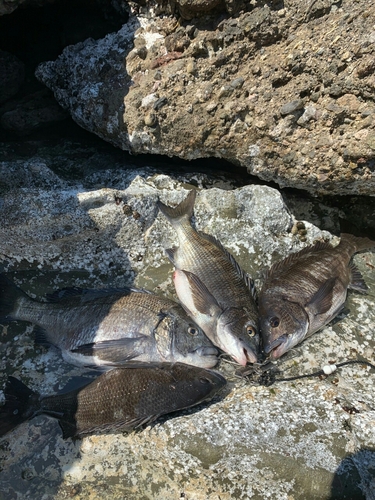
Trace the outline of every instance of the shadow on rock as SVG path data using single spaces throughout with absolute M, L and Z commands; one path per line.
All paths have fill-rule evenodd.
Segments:
M 375 450 L 364 448 L 354 454 L 349 455 L 343 459 L 336 471 L 332 483 L 330 500 L 371 500 L 375 499 Z

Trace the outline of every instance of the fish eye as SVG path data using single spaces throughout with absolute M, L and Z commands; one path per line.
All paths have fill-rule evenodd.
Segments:
M 278 317 L 274 317 L 270 319 L 270 326 L 273 328 L 277 328 L 279 326 L 280 322 L 279 318 Z
M 246 332 L 250 337 L 254 337 L 256 335 L 256 331 L 254 327 L 250 325 L 247 325 L 246 328 Z
M 188 333 L 192 335 L 192 336 L 196 336 L 198 333 L 198 329 L 194 327 L 189 327 L 188 329 Z

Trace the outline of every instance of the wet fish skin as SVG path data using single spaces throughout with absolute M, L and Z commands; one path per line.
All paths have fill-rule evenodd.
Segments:
M 36 339 L 38 343 L 52 344 L 60 349 L 65 360 L 78 366 L 97 365 L 109 368 L 113 363 L 126 362 L 133 360 L 148 362 L 182 362 L 210 369 L 216 364 L 218 351 L 204 333 L 187 315 L 181 306 L 175 302 L 148 292 L 131 288 L 87 290 L 76 288 L 69 288 L 56 292 L 49 297 L 50 302 L 42 302 L 32 299 L 4 275 L 0 273 L 0 319 L 4 321 L 20 320 L 32 322 L 36 326 Z
M 180 363 L 155 363 L 153 364 L 136 364 L 132 367 L 119 367 L 103 373 L 92 382 L 75 390 L 55 395 L 43 396 L 33 391 L 16 378 L 9 376 L 4 391 L 6 398 L 5 406 L 0 407 L 0 436 L 4 435 L 20 424 L 38 415 L 43 414 L 58 419 L 63 432 L 63 438 L 78 437 L 93 433 L 100 433 L 108 431 L 129 431 L 155 420 L 160 416 L 193 406 L 212 398 L 226 383 L 225 378 L 217 372 Z
M 166 250 L 167 255 L 175 267 L 174 281 L 176 292 L 180 301 L 188 313 L 205 332 L 215 345 L 232 356 L 239 364 L 244 365 L 248 362 L 256 363 L 259 349 L 260 337 L 258 329 L 258 315 L 254 295 L 254 289 L 252 280 L 246 273 L 242 271 L 233 257 L 215 238 L 195 230 L 191 224 L 191 218 L 193 213 L 196 191 L 192 190 L 185 199 L 175 208 L 171 208 L 159 201 L 158 207 L 177 232 L 180 247 Z M 224 320 L 225 316 L 231 316 L 231 320 Z
M 273 360 L 278 358 L 331 321 L 342 309 L 346 300 L 348 288 L 362 293 L 366 292 L 367 287 L 360 273 L 350 261 L 355 253 L 375 247 L 375 243 L 367 238 L 361 238 L 348 234 L 343 233 L 339 244 L 335 247 L 326 242 L 319 242 L 287 257 L 273 265 L 269 271 L 259 295 L 259 310 L 264 350 Z

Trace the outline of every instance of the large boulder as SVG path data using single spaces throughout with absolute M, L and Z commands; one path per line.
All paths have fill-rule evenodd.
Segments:
M 373 95 L 375 87 L 374 70 L 374 46 L 375 34 L 372 22 L 375 6 L 363 0 L 353 3 L 339 3 L 329 0 L 310 3 L 290 0 L 285 2 L 258 3 L 232 16 L 220 14 L 186 20 L 171 16 L 155 17 L 145 8 L 118 31 L 98 41 L 89 40 L 66 48 L 57 60 L 43 63 L 37 69 L 37 77 L 52 89 L 59 104 L 69 111 L 77 123 L 115 145 L 134 154 L 143 153 L 161 154 L 188 159 L 211 157 L 224 158 L 265 180 L 322 194 L 374 194 L 375 131 Z M 194 7 L 200 2 L 181 2 L 176 5 Z

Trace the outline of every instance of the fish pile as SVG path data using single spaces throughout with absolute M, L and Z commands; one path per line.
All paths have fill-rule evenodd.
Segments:
M 0 275 L 0 321 L 27 321 L 33 323 L 36 343 L 57 346 L 66 362 L 83 367 L 99 367 L 106 371 L 89 384 L 73 391 L 49 396 L 41 396 L 13 377 L 9 377 L 5 389 L 6 403 L 0 410 L 0 436 L 17 425 L 42 413 L 59 419 L 64 438 L 109 430 L 129 430 L 153 421 L 161 415 L 190 407 L 212 398 L 226 383 L 225 377 L 210 369 L 218 362 L 219 350 L 227 354 L 237 363 L 244 366 L 248 363 L 258 364 L 266 357 L 274 361 L 331 321 L 344 307 L 348 289 L 364 293 L 367 287 L 360 273 L 351 261 L 355 253 L 375 247 L 375 241 L 342 233 L 340 243 L 335 247 L 326 242 L 318 242 L 274 264 L 268 271 L 257 299 L 253 280 L 216 238 L 195 230 L 191 222 L 197 192 L 193 189 L 175 209 L 158 201 L 159 209 L 176 231 L 179 247 L 165 250 L 174 267 L 173 280 L 179 303 L 142 289 L 130 288 L 86 289 L 66 288 L 49 295 L 46 302 L 32 299 L 4 275 Z

